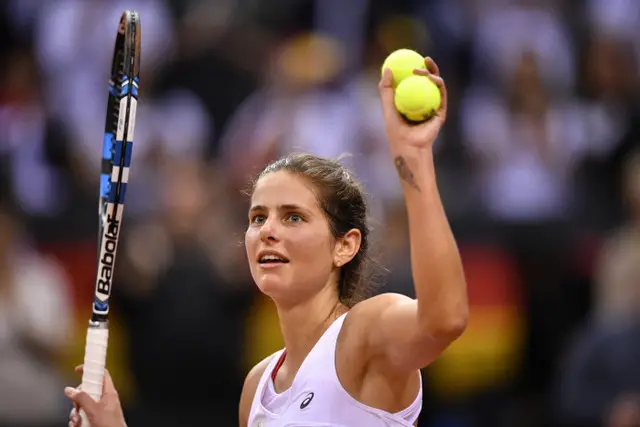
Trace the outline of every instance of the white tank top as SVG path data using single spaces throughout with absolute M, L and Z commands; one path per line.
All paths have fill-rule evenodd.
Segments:
M 317 342 L 300 367 L 290 388 L 282 393 L 276 393 L 271 375 L 277 366 L 284 350 L 277 351 L 272 357 L 259 382 L 252 404 L 247 427 L 353 427 L 357 426 L 378 427 L 413 427 L 420 413 L 422 406 L 422 379 L 417 397 L 409 407 L 397 413 L 391 413 L 362 404 L 346 392 L 339 381 L 336 371 L 335 356 L 337 339 L 347 313 L 345 313 L 332 324 Z

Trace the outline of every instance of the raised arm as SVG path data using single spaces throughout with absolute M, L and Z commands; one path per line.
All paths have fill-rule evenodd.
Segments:
M 429 71 L 415 71 L 420 74 L 427 75 L 441 88 L 442 104 L 435 117 L 418 125 L 409 125 L 403 120 L 394 107 L 394 92 L 391 85 L 391 73 L 387 69 L 380 85 L 380 92 L 389 143 L 394 162 L 401 181 L 408 215 L 412 270 L 416 295 L 416 300 L 396 294 L 383 294 L 356 306 L 354 317 L 367 341 L 368 356 L 375 357 L 382 355 L 396 369 L 409 371 L 427 366 L 453 341 L 459 337 L 467 325 L 468 309 L 465 279 L 457 246 L 451 230 L 438 192 L 432 146 L 446 117 L 447 107 L 446 88 L 435 63 L 429 58 L 425 61 Z

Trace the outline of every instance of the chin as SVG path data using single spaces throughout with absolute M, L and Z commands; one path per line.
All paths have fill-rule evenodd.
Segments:
M 273 298 L 286 293 L 290 288 L 290 281 L 282 277 L 282 275 L 271 272 L 265 272 L 259 271 L 254 277 L 254 281 L 261 292 L 266 295 Z

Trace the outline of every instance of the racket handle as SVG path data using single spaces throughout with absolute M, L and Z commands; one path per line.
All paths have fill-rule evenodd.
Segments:
M 94 400 L 99 401 L 102 396 L 105 369 L 108 338 L 108 331 L 107 327 L 89 327 L 87 333 L 81 389 L 90 395 Z M 80 414 L 82 421 L 82 427 L 90 427 L 86 414 L 81 409 Z

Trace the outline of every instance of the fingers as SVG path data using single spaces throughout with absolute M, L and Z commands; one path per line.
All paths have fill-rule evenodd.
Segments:
M 87 415 L 91 414 L 97 410 L 98 404 L 89 394 L 76 388 L 66 387 L 64 390 L 66 396 L 76 405 L 87 413 Z
M 429 57 L 425 58 L 425 63 L 428 69 L 415 69 L 414 74 L 428 77 L 437 85 L 440 91 L 441 95 L 441 105 L 438 114 L 442 116 L 446 115 L 448 98 L 446 85 L 443 78 L 439 75 L 439 69 L 436 63 Z
M 384 117 L 387 123 L 402 122 L 402 116 L 396 111 L 394 100 L 395 93 L 393 87 L 393 77 L 390 69 L 385 69 L 379 85 L 380 98 L 381 98 Z M 436 115 L 443 120 L 446 116 L 448 100 L 446 84 L 440 75 L 440 71 L 438 66 L 434 60 L 430 57 L 425 57 L 425 69 L 415 69 L 414 74 L 429 77 L 438 87 L 441 94 L 441 105 Z
M 114 384 L 111 376 L 108 370 L 106 368 L 105 370 L 103 384 L 103 397 L 106 396 L 113 395 L 117 395 L 117 391 Z
M 440 76 L 439 68 L 435 61 L 430 57 L 426 57 L 425 60 L 425 64 L 428 71 L 437 76 Z
M 118 394 L 114 384 L 111 376 L 108 370 L 109 369 L 105 369 L 104 375 L 103 386 L 103 396 L 113 394 Z M 79 365 L 74 368 L 75 373 L 83 374 L 83 365 Z
M 395 107 L 394 100 L 395 93 L 393 87 L 393 78 L 391 70 L 387 68 L 384 71 L 383 76 L 379 84 L 379 91 L 382 104 L 384 118 L 387 123 L 393 123 L 401 120 L 401 118 Z
M 423 69 L 415 69 L 414 72 L 415 75 L 425 76 L 428 77 L 441 89 L 445 86 L 444 84 L 444 80 L 440 77 L 439 76 L 434 74 L 427 70 Z
M 73 408 L 71 411 L 69 419 L 69 427 L 80 427 L 82 422 L 79 414 L 77 408 Z

